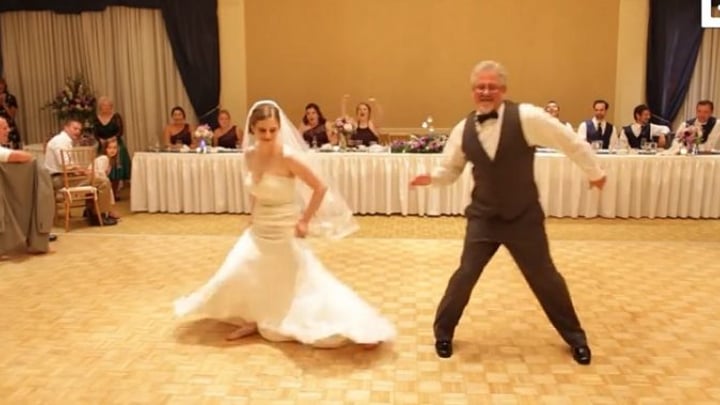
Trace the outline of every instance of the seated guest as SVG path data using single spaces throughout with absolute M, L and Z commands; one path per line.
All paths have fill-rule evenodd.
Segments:
M 683 122 L 678 128 L 676 133 L 681 133 L 686 127 L 696 126 L 702 134 L 702 140 L 700 146 L 700 151 L 708 151 L 720 149 L 720 125 L 717 124 L 717 119 L 713 116 L 714 106 L 713 102 L 709 100 L 700 100 L 696 106 L 696 117 Z
M 313 103 L 308 103 L 305 108 L 305 113 L 302 119 L 302 123 L 298 127 L 299 130 L 307 144 L 312 147 L 316 146 L 318 147 L 329 143 L 333 144 L 337 143 L 337 136 L 332 127 L 327 121 L 317 104 Z
M 237 125 L 231 124 L 231 118 L 229 112 L 223 109 L 218 112 L 218 119 L 219 127 L 213 131 L 213 144 L 216 146 L 231 149 L 239 148 L 237 147 L 242 144 L 243 132 Z
M 570 129 L 574 131 L 574 129 L 572 125 L 568 122 L 560 120 L 559 115 L 559 105 L 556 101 L 550 100 L 546 105 L 544 109 L 547 112 L 552 116 L 557 119 L 566 126 Z
M 31 154 L 24 151 L 11 149 L 1 146 L 9 142 L 9 135 L 11 130 L 8 122 L 6 118 L 0 116 L 0 162 L 17 163 L 23 163 L 31 161 L 34 158 Z
M 184 109 L 176 105 L 171 111 L 171 121 L 164 129 L 163 136 L 164 144 L 166 147 L 186 145 L 190 148 L 193 144 L 193 138 L 192 134 L 194 130 L 186 120 L 186 115 Z
M 59 133 L 49 140 L 46 146 L 45 159 L 45 165 L 48 171 L 50 172 L 55 190 L 61 189 L 64 185 L 63 172 L 63 160 L 60 153 L 73 149 L 73 142 L 80 138 L 82 130 L 82 125 L 78 119 L 74 118 L 70 118 L 65 121 L 64 129 Z M 92 185 L 97 188 L 98 196 L 98 203 L 100 210 L 103 225 L 115 225 L 118 221 L 109 215 L 112 205 L 112 192 L 111 185 L 108 179 L 94 176 Z M 87 208 L 91 225 L 100 225 L 94 205 L 88 201 Z M 77 173 L 81 175 L 89 175 L 88 169 L 84 167 L 75 167 Z M 77 165 L 72 162 L 65 162 L 72 168 Z M 67 161 L 68 156 L 65 155 Z
M 587 140 L 588 144 L 597 141 L 602 141 L 602 149 L 610 149 L 615 147 L 618 139 L 618 134 L 616 128 L 610 123 L 606 121 L 606 114 L 610 104 L 604 100 L 595 100 L 593 103 L 593 117 L 580 123 L 577 132 L 580 138 Z
M 380 134 L 378 127 L 372 117 L 372 111 L 374 106 L 376 111 L 380 111 L 374 98 L 370 98 L 367 103 L 363 102 L 359 103 L 356 107 L 356 112 L 354 120 L 347 115 L 347 102 L 350 95 L 344 95 L 341 108 L 342 116 L 352 123 L 355 130 L 350 139 L 352 141 L 368 146 L 372 143 L 378 143 Z
M 22 145 L 21 137 L 15 120 L 18 110 L 18 104 L 17 99 L 13 94 L 9 93 L 6 80 L 0 76 L 0 117 L 3 117 L 6 121 L 10 129 L 7 139 L 0 144 L 0 146 L 6 146 L 12 149 L 21 149 Z
M 55 235 L 49 233 L 52 226 L 54 210 L 54 201 L 51 181 L 47 173 L 37 161 L 33 162 L 33 156 L 29 153 L 23 151 L 10 149 L 0 146 L 0 261 L 9 258 L 6 254 L 14 252 L 21 248 L 31 253 L 46 253 L 50 251 L 48 243 L 56 239 Z M 0 144 L 8 143 L 11 130 L 5 117 L 0 117 Z
M 634 123 L 624 127 L 620 136 L 620 142 L 624 141 L 633 149 L 640 149 L 642 145 L 642 140 L 649 142 L 657 142 L 657 147 L 664 148 L 666 144 L 666 135 L 671 132 L 669 127 L 650 123 L 651 111 L 647 105 L 642 104 L 635 107 L 633 113 L 635 122 Z

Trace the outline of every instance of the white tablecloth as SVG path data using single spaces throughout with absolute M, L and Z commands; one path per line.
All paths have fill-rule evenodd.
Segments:
M 536 159 L 536 177 L 541 203 L 547 215 L 557 217 L 604 217 L 638 218 L 643 217 L 720 218 L 720 156 L 683 156 L 601 155 L 600 160 L 609 177 L 604 191 L 590 190 L 583 174 L 567 157 L 554 154 L 537 154 Z M 441 155 L 389 154 L 318 154 L 314 156 L 320 164 L 324 175 L 328 176 L 355 212 L 361 214 L 461 215 L 468 202 L 473 183 L 469 166 L 457 182 L 447 187 L 409 188 L 409 178 L 428 171 L 440 160 Z M 152 153 L 138 152 L 133 160 L 131 211 L 183 213 L 248 213 L 249 201 L 243 181 L 244 174 L 243 155 L 238 153 L 200 155 L 192 153 Z

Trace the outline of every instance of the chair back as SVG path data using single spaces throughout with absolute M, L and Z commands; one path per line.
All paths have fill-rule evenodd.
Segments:
M 71 188 L 77 186 L 82 183 L 85 184 L 93 184 L 95 175 L 95 155 L 89 152 L 87 148 L 76 147 L 69 150 L 65 150 L 60 152 L 63 182 L 65 188 Z

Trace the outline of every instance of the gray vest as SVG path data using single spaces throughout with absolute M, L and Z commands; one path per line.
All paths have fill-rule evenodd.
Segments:
M 472 191 L 472 199 L 465 212 L 466 217 L 499 218 L 506 220 L 512 220 L 518 218 L 530 208 L 539 204 L 539 196 L 535 182 L 534 171 L 535 148 L 528 145 L 525 139 L 520 120 L 518 105 L 510 101 L 505 101 L 505 106 L 497 151 L 492 161 L 488 155 L 479 140 L 476 128 L 475 112 L 470 113 L 466 120 L 463 137 L 462 150 L 473 166 L 472 171 L 475 185 Z

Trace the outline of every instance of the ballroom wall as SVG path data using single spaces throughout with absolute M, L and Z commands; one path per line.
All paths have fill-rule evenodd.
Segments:
M 552 2 L 487 0 L 304 0 L 273 0 L 272 7 L 260 0 L 219 0 L 222 72 L 222 105 L 234 111 L 236 119 L 242 119 L 249 104 L 260 98 L 273 98 L 281 103 L 296 122 L 301 117 L 304 104 L 311 101 L 319 103 L 328 117 L 339 115 L 342 94 L 351 94 L 350 107 L 369 97 L 376 97 L 384 110 L 382 126 L 386 128 L 416 127 L 430 113 L 440 127 L 450 126 L 472 107 L 469 97 L 469 71 L 477 60 L 491 58 L 503 62 L 509 70 L 509 98 L 542 104 L 551 98 L 561 104 L 561 117 L 575 124 L 589 115 L 591 100 L 600 96 L 611 101 L 611 117 L 627 122 L 627 109 L 644 100 L 644 46 L 647 21 L 647 2 L 642 0 L 610 0 L 602 2 L 580 2 L 573 0 L 556 0 Z

